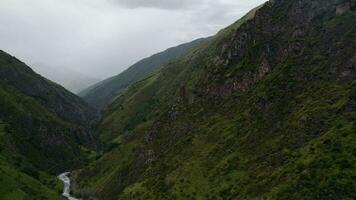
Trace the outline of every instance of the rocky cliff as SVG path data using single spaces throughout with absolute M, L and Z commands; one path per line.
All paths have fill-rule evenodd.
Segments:
M 106 112 L 100 128 L 101 138 L 112 143 L 106 154 L 89 166 L 77 172 L 76 191 L 84 197 L 109 200 L 114 199 L 354 199 L 356 190 L 354 182 L 356 158 L 354 154 L 355 138 L 355 82 L 356 70 L 355 66 L 356 26 L 355 0 L 271 0 L 249 14 L 231 26 L 221 31 L 206 44 L 178 60 L 166 65 L 157 73 L 139 82 L 114 101 Z

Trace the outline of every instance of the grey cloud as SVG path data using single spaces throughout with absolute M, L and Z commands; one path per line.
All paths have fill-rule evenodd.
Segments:
M 189 0 L 109 0 L 109 2 L 115 3 L 122 6 L 133 9 L 138 8 L 155 8 L 160 9 L 177 10 L 190 8 L 194 6 L 199 4 L 202 0 L 193 0 L 195 1 Z
M 116 0 L 87 0 L 83 1 L 69 0 L 30 0 L 0 0 L 0 48 L 10 53 L 29 64 L 40 62 L 47 66 L 69 68 L 82 74 L 101 79 L 117 74 L 132 64 L 141 59 L 170 47 L 202 37 L 210 36 L 222 28 L 232 23 L 249 10 L 265 1 L 263 0 L 156 0 L 149 1 L 137 0 L 124 1 Z M 155 9 L 128 9 L 133 8 L 157 8 Z M 117 5 L 108 2 L 115 1 Z
M 215 33 L 221 29 L 233 23 L 245 14 L 251 9 L 265 2 L 264 0 L 251 0 L 247 1 L 243 0 L 204 0 L 199 6 L 194 9 L 190 10 L 190 14 L 188 15 L 190 19 L 190 23 L 200 32 L 207 33 L 211 33 L 211 34 Z

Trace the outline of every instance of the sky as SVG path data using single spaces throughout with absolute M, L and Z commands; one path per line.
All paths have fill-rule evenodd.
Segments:
M 266 0 L 30 0 L 0 0 L 0 48 L 25 62 L 36 69 L 36 65 L 50 66 L 52 68 L 68 69 L 92 77 L 101 79 L 115 75 L 141 59 L 166 49 L 198 38 L 210 36 L 237 20 L 254 7 L 261 4 Z

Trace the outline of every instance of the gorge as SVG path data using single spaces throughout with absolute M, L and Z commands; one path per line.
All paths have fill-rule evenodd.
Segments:
M 320 199 L 325 200 L 356 199 L 356 57 L 356 0 L 270 0 L 250 11 L 242 18 L 213 36 L 200 39 L 174 47 L 137 62 L 122 73 L 88 87 L 77 96 L 55 83 L 39 75 L 24 63 L 7 53 L 0 51 L 0 199 L 9 200 L 61 200 L 65 198 L 70 200 L 165 199 L 252 199 L 285 200 L 296 199 L 311 200 Z

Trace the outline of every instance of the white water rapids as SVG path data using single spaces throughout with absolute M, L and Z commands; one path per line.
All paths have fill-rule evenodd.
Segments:
M 68 199 L 69 200 L 82 200 L 80 199 L 75 198 L 70 195 L 70 178 L 67 176 L 71 173 L 70 172 L 66 172 L 61 174 L 58 176 L 58 180 L 59 178 L 63 183 L 64 184 L 63 191 L 62 195 Z

